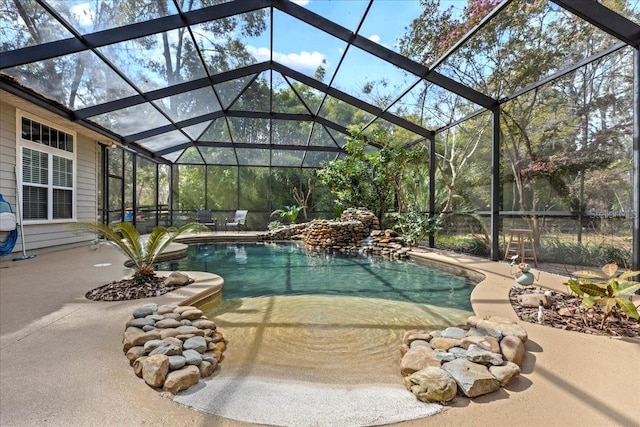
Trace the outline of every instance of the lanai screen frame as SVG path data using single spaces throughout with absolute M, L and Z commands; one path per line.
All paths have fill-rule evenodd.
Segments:
M 500 117 L 500 105 L 598 58 L 589 58 L 501 99 L 494 99 L 435 71 L 409 59 L 331 21 L 287 0 L 246 0 L 229 2 L 192 12 L 182 12 L 178 14 L 91 34 L 80 34 L 68 25 L 58 13 L 43 0 L 37 0 L 38 4 L 54 16 L 75 35 L 71 38 L 5 52 L 0 56 L 0 70 L 85 50 L 96 51 L 101 46 L 188 25 L 266 8 L 277 9 L 347 43 L 348 48 L 353 46 L 460 96 L 480 106 L 476 113 L 441 128 L 432 130 L 424 128 L 326 84 L 310 78 L 272 60 L 201 79 L 73 111 L 34 92 L 11 79 L 0 79 L 0 88 L 12 93 L 103 135 L 110 141 L 116 141 L 124 148 L 159 163 L 172 164 L 161 156 L 188 147 L 188 143 L 153 152 L 139 145 L 137 141 L 195 124 L 200 120 L 222 117 L 249 117 L 309 121 L 327 126 L 346 135 L 345 127 L 316 116 L 227 110 L 216 112 L 204 117 L 177 122 L 171 121 L 170 125 L 125 136 L 118 135 L 92 122 L 90 117 L 143 102 L 176 95 L 180 93 L 264 71 L 273 70 L 302 82 L 315 89 L 374 115 L 374 119 L 381 118 L 421 136 L 407 145 L 428 142 L 433 154 L 435 135 L 483 111 L 490 111 L 493 115 L 493 135 L 491 177 L 491 260 L 499 260 L 498 240 L 500 213 L 499 205 Z M 640 56 L 640 26 L 595 1 L 551 0 L 559 6 L 620 40 L 610 51 L 629 46 L 634 49 L 633 136 L 633 207 L 632 264 L 634 269 L 640 269 Z M 498 6 L 477 26 L 452 47 L 436 65 L 457 50 L 512 2 L 507 0 Z M 433 203 L 435 190 L 430 188 L 430 214 L 435 214 Z M 278 149 L 302 150 L 301 146 L 277 145 Z M 241 143 L 233 147 L 248 148 L 265 148 Z M 342 151 L 340 146 L 329 150 L 338 153 Z M 223 147 L 224 143 L 216 142 L 216 147 Z M 316 150 L 307 144 L 305 150 Z M 374 3 L 370 0 L 366 10 Z M 205 141 L 202 146 L 210 145 Z

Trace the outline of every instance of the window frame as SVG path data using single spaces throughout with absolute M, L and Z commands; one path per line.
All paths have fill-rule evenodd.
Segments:
M 77 193 L 78 189 L 77 180 L 77 133 L 69 129 L 27 112 L 16 109 L 16 172 L 17 185 L 20 190 L 20 213 L 24 224 L 28 225 L 77 222 Z M 47 188 L 47 218 L 29 219 L 24 218 L 24 188 L 23 174 L 24 152 L 25 148 L 45 154 L 47 158 L 47 185 L 34 185 L 34 187 Z M 22 125 L 24 118 L 72 136 L 72 152 L 22 138 Z M 62 187 L 54 184 L 54 156 L 72 161 L 72 182 L 71 187 Z M 54 189 L 71 189 L 71 218 L 54 218 Z M 34 183 L 26 183 L 27 186 Z

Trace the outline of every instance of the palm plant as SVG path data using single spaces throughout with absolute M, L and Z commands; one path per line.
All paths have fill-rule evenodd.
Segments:
M 109 242 L 121 250 L 135 266 L 135 271 L 132 278 L 135 284 L 142 284 L 152 282 L 156 277 L 154 265 L 157 259 L 178 236 L 190 231 L 207 231 L 206 227 L 196 223 L 191 223 L 184 225 L 177 229 L 160 226 L 155 227 L 147 237 L 143 238 L 132 223 L 126 222 L 112 224 L 108 226 L 100 223 L 79 222 L 68 225 L 72 228 L 82 232 L 96 232 L 103 235 Z
M 278 209 L 272 212 L 270 216 L 278 215 L 282 218 L 286 219 L 290 224 L 294 224 L 297 219 L 299 212 L 304 208 L 297 206 L 287 206 L 283 209 Z

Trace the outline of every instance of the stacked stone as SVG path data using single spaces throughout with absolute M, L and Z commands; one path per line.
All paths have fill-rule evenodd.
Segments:
M 525 354 L 524 343 L 528 337 L 524 329 L 510 320 L 498 317 L 482 318 L 473 316 L 468 319 L 466 328 L 453 327 L 440 331 L 427 332 L 418 330 L 412 330 L 405 333 L 401 350 L 401 372 L 406 386 L 420 401 L 445 403 L 453 400 L 458 392 L 471 398 L 492 392 L 507 385 L 512 379 L 520 374 L 520 367 Z
M 266 240 L 276 241 L 287 240 L 299 240 L 303 239 L 306 233 L 307 223 L 300 224 L 296 224 L 284 226 L 279 227 L 264 234 L 257 236 L 261 239 Z
M 376 215 L 370 211 L 364 208 L 349 208 L 342 212 L 340 217 L 340 221 L 360 221 L 364 226 L 367 230 L 367 234 L 368 233 L 373 230 L 379 230 L 380 226 L 379 221 Z
M 123 340 L 123 349 L 136 375 L 142 378 L 149 386 L 162 389 L 174 394 L 197 384 L 200 378 L 209 377 L 213 373 L 221 359 L 226 346 L 224 338 L 214 322 L 206 318 L 201 310 L 192 306 L 160 305 L 149 303 L 135 309 L 132 318 L 127 322 Z
M 388 229 L 386 230 L 373 230 L 370 234 L 370 239 L 367 240 L 362 249 L 363 253 L 372 253 L 377 255 L 388 256 L 398 259 L 404 259 L 409 258 L 409 248 L 404 246 L 404 241 L 397 232 Z
M 361 221 L 334 221 L 322 220 L 308 223 L 306 233 L 304 238 L 304 242 L 307 247 L 314 250 L 327 250 L 347 253 L 358 252 L 360 248 L 359 243 L 366 238 L 368 234 L 368 230 Z

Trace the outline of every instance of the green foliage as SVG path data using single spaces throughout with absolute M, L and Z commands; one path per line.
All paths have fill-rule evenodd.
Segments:
M 410 210 L 404 213 L 392 213 L 391 216 L 395 222 L 394 227 L 397 231 L 401 232 L 406 242 L 412 245 L 416 244 L 420 240 L 432 233 L 434 234 L 442 228 L 442 221 L 440 217 L 431 217 L 411 207 Z
M 282 225 L 282 223 L 280 221 L 276 220 L 272 221 L 267 225 L 268 230 L 274 230 L 281 227 Z
M 468 236 L 470 235 L 463 236 L 455 235 L 439 235 L 439 236 L 436 242 L 436 248 L 469 254 L 481 257 L 487 257 L 490 255 L 490 251 L 486 244 L 485 240 L 481 237 L 477 235 Z
M 593 266 L 615 263 L 624 268 L 629 268 L 631 264 L 631 251 L 618 246 L 602 243 L 598 244 L 590 242 L 585 244 L 573 242 L 568 242 L 555 238 L 551 237 L 541 240 L 541 246 L 539 252 L 540 258 L 552 260 L 558 260 L 566 264 Z
M 604 265 L 601 269 L 602 273 L 589 270 L 578 271 L 571 274 L 577 278 L 570 278 L 565 284 L 575 293 L 579 296 L 583 297 L 582 305 L 586 307 L 599 308 L 603 313 L 603 317 L 601 328 L 604 328 L 604 324 L 607 318 L 616 307 L 627 316 L 638 320 L 640 316 L 634 304 L 630 301 L 629 296 L 640 289 L 640 283 L 628 280 L 627 279 L 640 275 L 640 271 L 627 271 L 618 275 L 618 265 L 614 263 Z
M 386 212 L 392 209 L 396 201 L 400 204 L 403 199 L 402 192 L 402 181 L 410 165 L 420 162 L 424 153 L 419 150 L 412 150 L 389 143 L 385 131 L 374 132 L 373 139 L 382 143 L 381 147 L 374 152 L 368 152 L 367 139 L 354 127 L 349 127 L 352 137 L 348 138 L 345 147 L 347 154 L 343 159 L 333 160 L 317 171 L 320 181 L 329 187 L 336 200 L 336 204 L 343 209 L 350 207 L 362 207 L 372 210 L 382 223 Z
M 290 225 L 296 222 L 299 212 L 304 208 L 297 206 L 287 206 L 283 209 L 278 209 L 273 211 L 270 216 L 278 215 L 282 218 L 287 220 Z
M 186 224 L 177 229 L 159 226 L 155 227 L 149 235 L 143 238 L 132 223 L 126 222 L 112 224 L 108 226 L 100 223 L 80 222 L 68 225 L 69 228 L 83 232 L 99 233 L 124 253 L 135 266 L 133 280 L 138 284 L 143 284 L 155 277 L 154 264 L 159 255 L 163 253 L 175 239 L 186 232 L 195 231 L 208 231 L 207 227 L 194 223 Z

